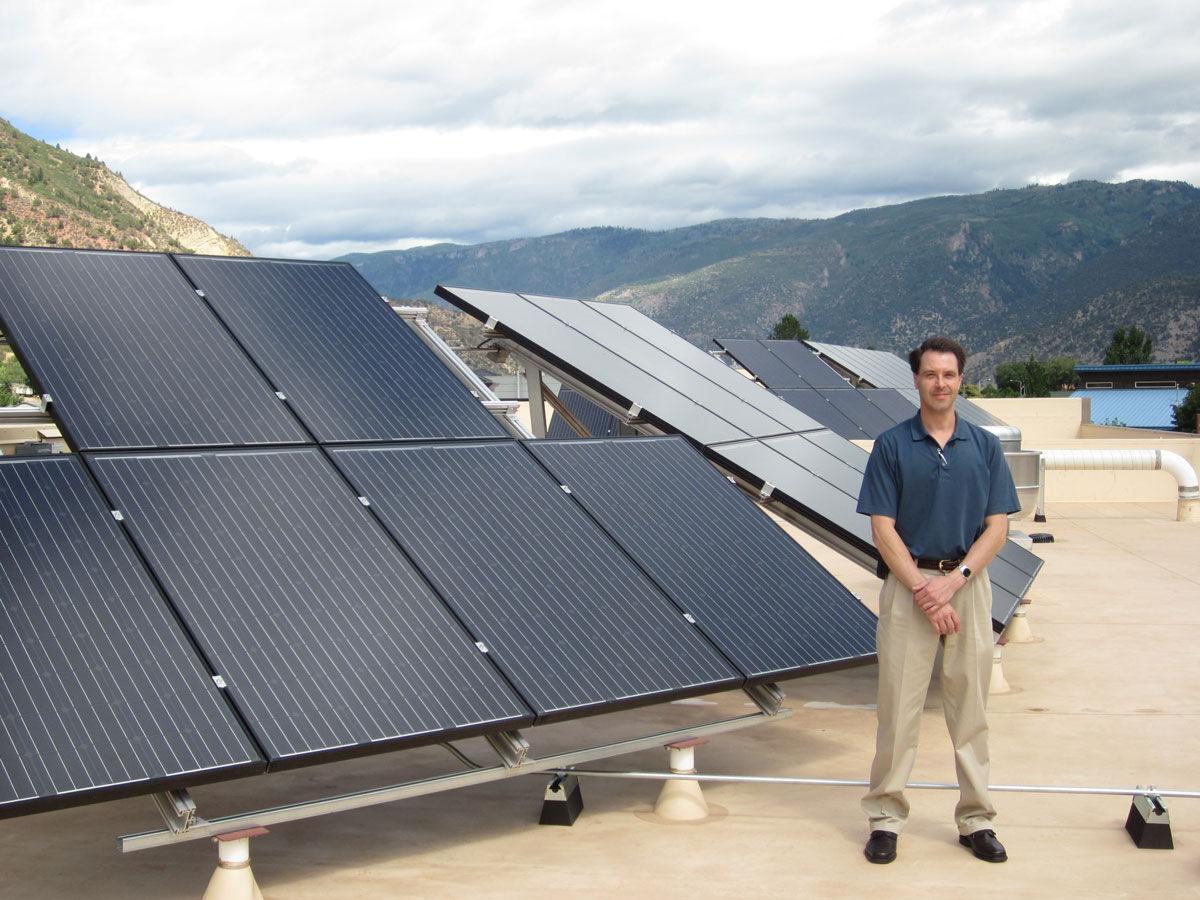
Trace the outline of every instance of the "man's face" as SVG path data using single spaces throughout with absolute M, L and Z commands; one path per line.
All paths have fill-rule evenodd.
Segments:
M 914 376 L 914 383 L 919 392 L 922 407 L 932 412 L 944 412 L 952 408 L 962 382 L 962 375 L 959 371 L 957 357 L 951 352 L 926 351 L 922 356 L 918 372 Z

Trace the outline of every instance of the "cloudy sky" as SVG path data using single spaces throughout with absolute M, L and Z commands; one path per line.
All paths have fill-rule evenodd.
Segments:
M 976 2 L 961 0 L 786 2 L 675 0 L 511 2 L 304 2 L 63 2 L 0 0 L 0 115 L 43 140 L 101 157 L 148 197 L 203 218 L 260 254 L 321 257 L 445 240 L 469 242 L 542 234 L 590 224 L 665 228 L 731 216 L 820 216 L 923 196 L 1078 179 L 1170 178 L 1200 184 L 1200 8 L 1195 0 Z

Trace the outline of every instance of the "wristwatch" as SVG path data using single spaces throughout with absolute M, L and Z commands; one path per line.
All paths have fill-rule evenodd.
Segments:
M 969 579 L 972 573 L 970 568 L 965 565 L 961 565 L 957 570 L 963 575 L 964 579 Z

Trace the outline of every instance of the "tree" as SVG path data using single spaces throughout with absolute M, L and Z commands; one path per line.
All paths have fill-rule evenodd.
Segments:
M 1122 327 L 1116 329 L 1105 352 L 1104 361 L 1105 365 L 1124 364 L 1144 364 L 1152 362 L 1152 341 L 1138 326 L 1131 326 L 1127 329 Z
M 1004 363 L 997 366 L 995 376 L 999 395 L 1037 397 L 1048 397 L 1052 391 L 1067 390 L 1074 386 L 1076 361 L 1069 357 L 1057 357 L 1040 361 L 1031 355 L 1027 361 Z
M 808 330 L 801 326 L 799 319 L 793 314 L 789 313 L 784 315 L 774 327 L 770 335 L 771 339 L 780 340 L 807 340 L 810 335 Z
M 1173 414 L 1175 430 L 1183 432 L 1197 433 L 1197 417 L 1200 413 L 1200 383 L 1191 387 L 1181 404 L 1173 406 Z

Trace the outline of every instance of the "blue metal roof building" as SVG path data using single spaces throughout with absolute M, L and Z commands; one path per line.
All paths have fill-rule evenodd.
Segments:
M 1187 393 L 1185 388 L 1165 388 L 1111 389 L 1106 388 L 1075 390 L 1070 396 L 1091 399 L 1091 423 L 1103 425 L 1119 425 L 1147 429 L 1174 430 L 1173 407 L 1182 403 Z

